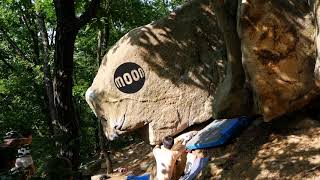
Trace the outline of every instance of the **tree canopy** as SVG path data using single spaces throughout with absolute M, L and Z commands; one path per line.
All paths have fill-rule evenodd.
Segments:
M 57 125 L 50 111 L 53 107 L 48 92 L 53 90 L 53 83 L 57 66 L 57 46 L 58 20 L 55 7 L 59 1 L 55 0 L 2 0 L 0 4 L 0 118 L 0 137 L 10 130 L 22 131 L 29 130 L 33 132 L 32 154 L 38 168 L 37 174 L 43 173 L 44 162 L 57 154 L 59 150 L 55 143 L 63 141 L 64 137 L 54 133 Z M 80 163 L 84 163 L 97 153 L 98 144 L 97 135 L 97 120 L 85 102 L 84 97 L 85 92 L 95 75 L 102 57 L 115 42 L 126 33 L 134 28 L 151 22 L 162 17 L 182 3 L 183 0 L 164 1 L 160 0 L 123 0 L 119 1 L 101 0 L 98 4 L 95 16 L 85 19 L 86 23 L 81 24 L 76 35 L 74 46 L 72 80 L 72 94 L 75 111 L 79 117 L 79 133 L 76 139 L 80 144 Z M 79 18 L 86 13 L 92 1 L 69 1 L 74 4 L 75 17 Z

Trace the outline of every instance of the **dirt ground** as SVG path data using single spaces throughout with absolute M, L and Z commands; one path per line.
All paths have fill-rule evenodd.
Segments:
M 286 117 L 283 117 L 270 123 L 261 122 L 257 121 L 246 130 L 237 138 L 233 139 L 227 146 L 208 150 L 211 156 L 211 159 L 208 165 L 201 173 L 197 179 L 320 179 L 320 122 L 300 114 L 296 113 Z M 152 147 L 144 142 L 140 142 L 131 145 L 118 151 L 114 152 L 113 160 L 115 161 L 114 170 L 120 167 L 127 168 L 127 171 L 122 173 L 118 172 L 111 174 L 112 179 L 124 179 L 126 175 L 140 175 L 146 172 L 150 172 L 155 163 L 152 153 Z

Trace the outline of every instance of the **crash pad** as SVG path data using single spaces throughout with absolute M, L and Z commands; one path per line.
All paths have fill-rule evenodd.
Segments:
M 149 180 L 150 178 L 150 174 L 144 174 L 146 175 L 136 176 L 127 176 L 126 180 Z
M 250 124 L 255 118 L 243 117 L 239 117 L 239 118 L 216 120 L 215 120 L 200 131 L 186 144 L 187 149 L 192 150 L 197 149 L 210 148 L 220 146 L 224 144 L 242 130 L 249 126 Z
M 190 169 L 186 172 L 187 173 L 178 180 L 192 180 L 196 178 L 197 176 L 201 171 L 207 164 L 209 160 L 210 159 L 206 157 L 204 158 L 197 158 L 193 161 L 195 162 L 191 162 Z

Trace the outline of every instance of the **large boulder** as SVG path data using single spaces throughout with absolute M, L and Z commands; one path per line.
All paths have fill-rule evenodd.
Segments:
M 320 50 L 320 1 L 318 0 L 310 0 L 310 5 L 313 11 L 313 12 L 315 19 L 316 31 L 316 36 L 315 40 L 317 53 L 316 63 L 314 73 L 315 71 L 315 78 L 317 86 L 320 87 L 320 58 L 319 54 Z
M 186 4 L 165 18 L 135 29 L 131 31 L 123 37 L 112 47 L 104 58 L 92 85 L 88 90 L 86 94 L 87 101 L 95 113 L 102 121 L 106 136 L 111 140 L 121 134 L 135 130 L 146 126 L 147 132 L 146 138 L 153 144 L 159 143 L 164 136 L 177 134 L 191 125 L 209 120 L 213 115 L 214 108 L 213 103 L 216 88 L 224 77 L 226 66 L 225 56 L 226 52 L 223 37 L 218 27 L 216 17 L 213 11 L 212 1 L 207 0 L 196 0 Z
M 239 10 L 238 31 L 241 41 L 243 59 L 242 60 L 248 81 L 253 91 L 257 111 L 261 113 L 267 121 L 293 110 L 301 107 L 308 103 L 318 92 L 314 82 L 315 49 L 314 44 L 315 27 L 314 27 L 311 10 L 306 1 L 298 0 L 242 0 L 239 4 Z

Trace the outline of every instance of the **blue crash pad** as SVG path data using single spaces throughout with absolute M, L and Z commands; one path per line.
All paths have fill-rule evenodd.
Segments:
M 178 180 L 194 180 L 204 167 L 208 164 L 209 160 L 209 158 L 197 158 L 193 163 L 189 172 L 188 172 L 183 176 Z
M 150 178 L 150 174 L 144 174 L 146 175 L 136 176 L 127 176 L 126 180 L 149 180 Z
M 231 138 L 236 134 L 250 125 L 250 124 L 254 119 L 255 118 L 241 117 L 240 118 L 228 119 L 219 120 L 215 120 L 203 129 L 196 134 L 186 145 L 187 149 L 192 150 L 196 149 L 209 148 L 220 146 L 224 144 Z

